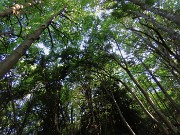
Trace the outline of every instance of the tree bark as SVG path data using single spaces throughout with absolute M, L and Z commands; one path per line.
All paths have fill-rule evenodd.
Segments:
M 64 10 L 64 7 L 62 10 L 55 14 L 50 17 L 47 21 L 42 24 L 41 24 L 39 28 L 32 33 L 34 34 L 29 34 L 25 40 L 15 49 L 11 55 L 10 55 L 4 60 L 0 63 L 0 79 L 14 66 L 25 53 L 27 51 L 34 41 L 36 41 L 44 30 L 49 26 L 54 18 L 61 14 Z

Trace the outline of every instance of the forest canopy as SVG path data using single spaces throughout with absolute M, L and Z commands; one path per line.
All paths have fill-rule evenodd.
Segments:
M 0 3 L 0 135 L 9 135 L 176 135 L 180 134 L 180 43 L 180 0 L 10 0 L 1 0 Z

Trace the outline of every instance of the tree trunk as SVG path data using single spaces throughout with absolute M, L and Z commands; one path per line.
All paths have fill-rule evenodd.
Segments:
M 172 56 L 176 59 L 179 64 L 180 60 L 179 56 L 174 53 L 167 44 L 166 44 L 161 36 L 162 35 L 159 35 L 162 41 L 162 43 L 156 39 L 152 36 L 148 34 L 145 32 L 139 30 L 133 29 L 135 28 L 130 28 L 131 31 L 137 32 L 143 34 L 154 41 L 158 46 L 159 47 L 155 47 L 154 44 L 153 46 L 149 40 L 147 41 L 151 44 L 148 44 L 150 47 L 156 50 L 160 49 L 163 51 L 155 51 L 163 57 L 161 58 L 165 58 L 168 59 L 168 62 L 174 63 L 173 61 L 175 60 L 170 56 Z M 180 71 L 178 67 L 176 69 L 179 74 L 180 72 Z M 145 39 L 144 37 L 141 39 Z M 174 64 L 172 65 L 176 65 L 178 64 Z
M 148 116 L 161 128 L 166 135 L 168 135 L 169 134 L 163 125 L 149 112 L 138 97 L 136 96 L 134 92 L 132 92 L 132 91 L 128 86 L 128 85 L 119 79 L 118 80 L 121 84 L 125 86 L 125 87 L 128 91 L 129 92 L 131 93 L 134 98 L 138 103 L 141 107 L 147 116 Z
M 175 109 L 176 109 L 179 114 L 180 112 L 180 108 L 176 103 L 169 95 L 167 92 L 156 78 L 153 74 L 148 68 L 145 64 L 145 62 L 144 64 L 141 60 L 142 65 L 145 67 L 146 71 L 148 71 L 148 72 L 151 76 L 152 78 L 156 83 L 161 90 L 164 94 L 167 99 L 168 97 L 168 99 Z
M 127 67 L 124 67 L 121 62 L 118 61 L 114 55 L 114 59 L 120 66 L 121 67 L 124 69 L 131 79 L 136 85 L 143 94 L 146 99 L 146 100 L 158 115 L 167 126 L 168 128 L 172 130 L 173 133 L 177 134 L 178 132 L 178 130 L 166 117 L 156 106 L 153 102 L 151 98 L 149 96 L 146 90 L 144 90 L 136 80 Z M 127 65 L 126 61 L 124 60 L 125 65 Z
M 140 37 L 139 38 L 143 39 L 146 44 L 147 44 L 146 47 L 147 47 L 149 46 L 153 52 L 154 52 L 161 57 L 164 61 L 163 61 L 164 63 L 167 67 L 177 80 L 179 80 L 180 68 L 179 70 L 178 62 L 177 64 L 175 63 L 173 58 L 167 54 L 162 50 L 162 46 L 160 49 L 160 47 L 158 48 L 151 43 L 148 39 L 143 37 L 144 36 L 138 33 L 140 33 L 145 34 L 147 37 L 151 35 L 148 35 L 145 33 L 137 30 L 131 29 L 137 32 L 140 32 L 135 34 Z
M 144 3 L 143 3 L 139 0 L 127 0 L 135 4 L 136 5 L 140 6 L 141 8 L 141 9 L 150 11 L 163 17 L 175 23 L 179 26 L 180 26 L 180 16 L 172 13 L 168 13 L 167 11 L 160 9 L 152 7 L 151 7 L 148 5 Z
M 110 90 L 110 93 L 106 90 L 107 94 L 109 94 L 113 100 L 113 101 L 116 106 L 118 110 L 120 117 L 124 123 L 125 125 L 128 129 L 131 135 L 137 135 L 135 133 L 133 130 L 130 126 L 124 117 L 121 110 L 113 94 Z M 106 89 L 106 88 L 105 88 Z
M 145 97 L 147 101 L 158 115 L 162 120 L 168 127 L 170 129 L 176 134 L 177 134 L 178 130 L 177 129 L 166 117 L 163 113 L 159 110 L 158 109 L 155 104 L 154 104 L 152 100 L 149 96 L 147 92 L 143 89 L 135 79 L 129 70 L 126 70 L 127 74 L 129 75 L 132 80 L 143 94 Z
M 0 79 L 14 66 L 25 53 L 29 48 L 33 42 L 37 40 L 41 34 L 51 23 L 54 18 L 61 14 L 64 10 L 64 7 L 63 9 L 49 18 L 45 23 L 41 24 L 39 28 L 33 32 L 33 34 L 28 35 L 26 39 L 15 49 L 11 55 L 10 55 L 4 60 L 0 63 Z
M 155 27 L 162 31 L 166 32 L 172 40 L 177 40 L 178 44 L 180 41 L 180 37 L 179 33 L 175 32 L 172 28 L 168 28 L 165 26 L 164 26 L 156 21 L 155 19 L 151 18 L 145 14 L 135 11 L 131 11 L 132 13 L 139 17 L 142 17 L 143 18 L 149 22 L 151 22 L 154 26 Z

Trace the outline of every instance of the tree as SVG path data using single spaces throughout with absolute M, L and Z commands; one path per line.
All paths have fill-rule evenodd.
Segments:
M 0 22 L 0 75 L 1 79 L 0 86 L 0 128 L 0 134 L 51 134 L 78 135 L 85 134 L 89 135 L 130 134 L 150 135 L 163 134 L 179 134 L 179 85 L 180 81 L 179 74 L 180 57 L 179 38 L 179 9 L 178 1 L 159 1 L 120 0 L 118 1 L 92 1 L 64 0 L 60 2 L 56 0 L 52 1 L 20 1 L 5 1 L 1 1 Z
M 30 47 L 33 42 L 37 40 L 43 31 L 50 25 L 54 18 L 55 18 L 59 15 L 63 13 L 61 12 L 64 12 L 64 9 L 61 10 L 57 13 L 53 15 L 45 22 L 35 31 L 34 30 L 33 34 L 27 35 L 26 41 L 25 39 L 15 50 L 14 50 L 12 54 L 5 59 L 5 60 L 0 63 L 0 68 L 1 66 L 0 73 L 0 78 L 1 78 L 12 68 L 25 53 L 29 47 Z

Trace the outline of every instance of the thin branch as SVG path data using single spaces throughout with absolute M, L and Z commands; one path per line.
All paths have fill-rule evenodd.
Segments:
M 50 29 L 48 28 L 50 27 L 47 27 L 49 36 L 50 38 L 51 46 L 52 44 L 51 49 L 55 48 L 54 47 L 53 40 Z
M 158 36 L 162 42 L 163 43 L 159 42 L 171 55 L 173 55 L 180 63 L 180 60 L 178 56 L 171 50 L 165 42 L 163 38 L 157 29 L 154 28 L 146 24 L 140 23 L 143 25 L 155 31 Z
M 20 36 L 22 33 L 22 26 L 21 22 L 17 16 L 15 16 L 18 21 L 18 22 L 20 26 L 20 30 L 18 35 Z

